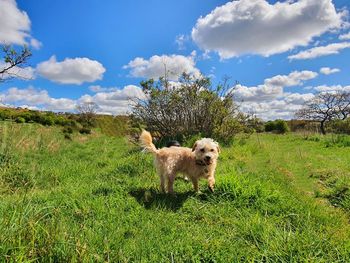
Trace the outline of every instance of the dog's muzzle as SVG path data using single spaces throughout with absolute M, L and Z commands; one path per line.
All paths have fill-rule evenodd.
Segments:
M 205 160 L 196 160 L 196 164 L 202 166 L 206 166 L 211 164 L 212 163 L 211 161 L 211 157 L 208 156 L 203 159 Z

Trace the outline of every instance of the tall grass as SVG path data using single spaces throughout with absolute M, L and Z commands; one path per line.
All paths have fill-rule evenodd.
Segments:
M 205 182 L 201 182 L 201 194 L 193 193 L 191 185 L 180 179 L 175 182 L 176 197 L 159 193 L 158 179 L 153 167 L 152 157 L 129 145 L 124 138 L 109 137 L 98 134 L 86 136 L 76 135 L 72 141 L 65 140 L 59 130 L 54 128 L 47 130 L 35 125 L 1 123 L 1 132 L 0 179 L 1 184 L 0 221 L 0 255 L 2 261 L 81 262 L 234 262 L 243 261 L 286 262 L 348 262 L 350 258 L 350 236 L 347 211 L 334 208 L 327 200 L 315 196 L 316 191 L 320 191 L 319 179 L 315 173 L 321 169 L 338 169 L 341 173 L 347 169 L 349 159 L 344 148 L 326 147 L 320 142 L 306 141 L 297 135 L 260 135 L 259 142 L 255 136 L 235 141 L 232 147 L 224 148 L 219 160 L 216 190 L 213 194 L 206 190 Z M 322 162 L 323 158 L 330 160 L 329 164 Z

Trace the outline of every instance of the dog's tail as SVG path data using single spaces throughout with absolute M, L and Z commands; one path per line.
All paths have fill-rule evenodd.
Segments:
M 155 146 L 152 141 L 152 137 L 150 133 L 148 131 L 144 130 L 143 129 L 139 139 L 140 141 L 141 146 L 145 148 L 144 149 L 151 153 L 156 154 L 158 152 Z

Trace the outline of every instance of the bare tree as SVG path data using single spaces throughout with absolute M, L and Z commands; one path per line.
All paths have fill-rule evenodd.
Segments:
M 344 120 L 350 116 L 350 92 L 339 92 L 336 94 L 338 103 L 336 106 L 335 112 L 336 112 L 338 118 L 342 120 Z
M 76 109 L 78 113 L 80 116 L 81 122 L 84 123 L 88 126 L 94 126 L 94 123 L 96 115 L 99 109 L 99 106 L 94 102 L 84 102 L 84 103 L 77 105 Z
M 2 50 L 3 54 L 4 64 L 0 66 L 0 82 L 11 79 L 12 78 L 18 77 L 23 78 L 20 74 L 18 69 L 22 68 L 27 65 L 28 60 L 31 56 L 32 54 L 30 50 L 25 46 L 18 52 L 12 47 L 8 45 L 4 45 L 6 46 L 2 46 Z
M 316 121 L 320 123 L 320 127 L 322 134 L 326 134 L 325 126 L 326 122 L 336 119 L 340 119 L 345 120 L 350 114 L 350 93 L 345 92 L 341 92 L 331 93 L 321 92 L 323 93 L 318 93 L 315 97 L 305 104 L 303 108 L 299 110 L 296 114 L 298 118 Z

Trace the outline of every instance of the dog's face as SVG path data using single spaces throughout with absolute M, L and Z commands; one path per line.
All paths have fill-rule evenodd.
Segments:
M 198 161 L 206 165 L 210 165 L 211 164 L 215 161 L 217 160 L 220 150 L 218 143 L 213 140 L 214 139 L 207 138 L 203 138 L 203 139 L 196 141 L 193 147 L 192 146 L 192 151 L 194 151 L 196 159 L 196 161 Z

